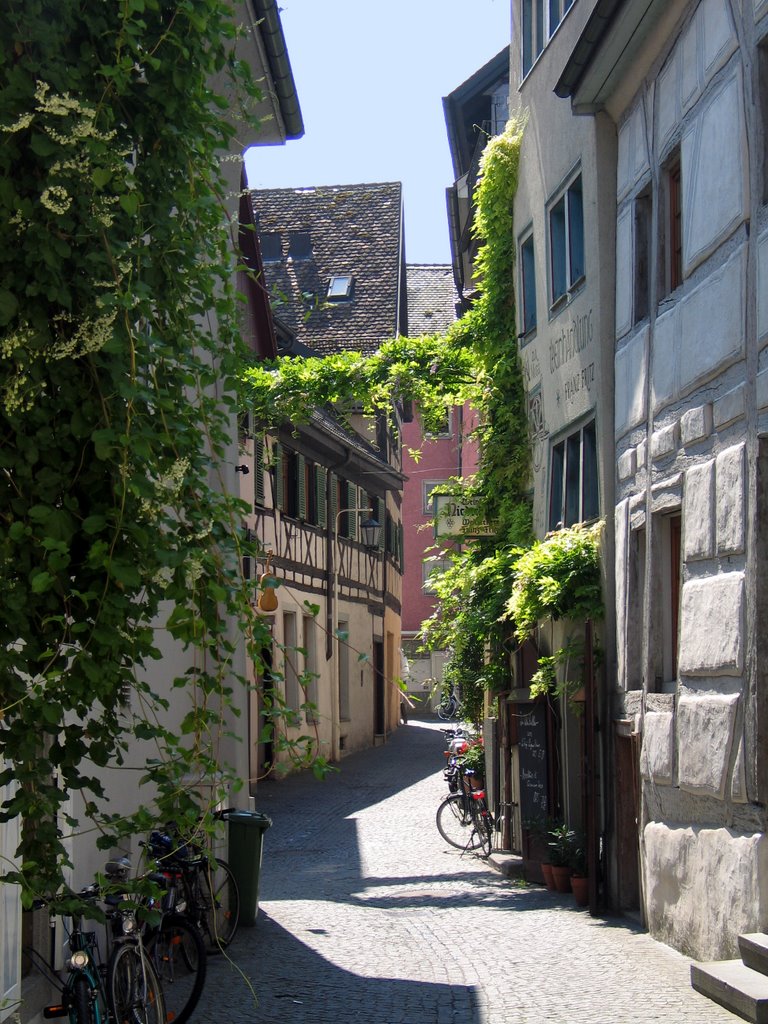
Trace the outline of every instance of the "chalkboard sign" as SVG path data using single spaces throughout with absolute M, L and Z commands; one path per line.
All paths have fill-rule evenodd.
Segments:
M 530 705 L 519 705 L 521 716 L 518 721 L 518 735 L 521 814 L 523 821 L 537 819 L 547 816 L 549 812 L 548 797 L 548 773 L 545 712 L 543 708 L 537 708 Z

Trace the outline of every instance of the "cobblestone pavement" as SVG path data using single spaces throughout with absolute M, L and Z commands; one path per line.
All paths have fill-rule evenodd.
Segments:
M 386 745 L 344 759 L 341 771 L 320 783 L 309 774 L 259 786 L 258 808 L 272 816 L 275 825 L 265 833 L 258 923 L 240 931 L 230 950 L 231 964 L 222 955 L 209 960 L 208 982 L 192 1024 L 244 1021 L 271 1024 L 593 1024 L 737 1022 L 737 1018 L 691 989 L 688 960 L 621 918 L 598 919 L 575 907 L 572 898 L 504 878 L 480 858 L 447 847 L 434 826 L 435 808 L 447 791 L 441 774 L 443 741 L 437 723 L 415 720 L 392 736 Z

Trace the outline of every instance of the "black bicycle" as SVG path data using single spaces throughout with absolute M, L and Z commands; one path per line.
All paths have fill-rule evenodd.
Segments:
M 169 823 L 164 831 L 155 830 L 151 833 L 146 846 L 156 860 L 160 871 L 172 873 L 172 886 L 176 907 L 184 906 L 184 915 L 200 929 L 209 952 L 221 950 L 230 944 L 236 932 L 239 920 L 240 906 L 239 891 L 233 873 L 226 862 L 209 854 L 198 841 L 183 838 L 173 823 Z M 225 811 L 215 814 L 220 819 L 226 816 Z
M 111 926 L 113 938 L 110 955 L 105 965 L 102 961 L 95 931 L 83 930 L 82 924 L 88 904 L 94 904 L 101 899 L 101 890 L 95 883 L 73 894 L 79 906 L 64 917 L 72 919 L 67 939 L 70 955 L 66 963 L 67 974 L 62 984 L 48 971 L 49 976 L 61 985 L 61 1002 L 43 1008 L 43 1015 L 46 1019 L 67 1017 L 71 1024 L 166 1024 L 166 1013 L 161 984 L 142 943 L 134 913 L 108 904 L 107 918 Z M 39 909 L 48 904 L 41 899 L 34 904 Z
M 139 906 L 146 910 L 161 912 L 160 920 L 152 925 L 145 922 L 148 915 L 144 914 L 145 921 L 140 922 L 143 945 L 159 978 L 163 991 L 167 1020 L 179 1024 L 185 1024 L 199 1001 L 204 986 L 207 970 L 207 960 L 204 940 L 195 922 L 185 915 L 185 904 L 177 902 L 179 872 L 166 866 L 162 871 L 152 872 L 146 876 L 163 890 L 160 900 L 151 897 L 140 901 Z M 105 871 L 108 879 L 113 885 L 126 879 L 130 872 L 130 861 L 126 858 L 107 863 Z M 117 907 L 124 906 L 124 897 L 116 894 L 106 898 L 108 904 Z
M 451 845 L 462 850 L 480 850 L 485 857 L 489 856 L 492 848 L 494 825 L 493 816 L 487 804 L 485 789 L 478 785 L 480 781 L 473 771 L 462 768 L 460 757 L 455 760 L 455 773 L 449 780 L 449 788 L 456 788 L 439 805 L 436 814 L 436 825 L 443 839 Z

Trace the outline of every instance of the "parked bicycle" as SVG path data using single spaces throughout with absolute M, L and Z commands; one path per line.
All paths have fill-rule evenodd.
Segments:
M 174 823 L 168 823 L 164 831 L 153 830 L 145 847 L 157 861 L 159 871 L 168 872 L 176 907 L 184 905 L 184 913 L 200 930 L 210 952 L 221 950 L 230 944 L 237 930 L 240 911 L 240 897 L 236 881 L 227 863 L 222 859 L 212 857 L 198 840 L 182 837 Z M 220 820 L 226 819 L 227 811 L 219 811 L 214 816 Z
M 495 826 L 492 814 L 487 804 L 486 794 L 480 778 L 476 772 L 464 767 L 461 754 L 451 754 L 444 773 L 451 792 L 440 804 L 436 813 L 436 825 L 443 839 L 451 845 L 462 850 L 480 850 L 485 857 L 490 856 Z
M 437 714 L 440 719 L 445 721 L 453 719 L 457 717 L 461 710 L 461 703 L 455 691 L 451 689 L 450 693 L 444 693 L 440 703 L 437 708 Z
M 146 909 L 159 911 L 161 915 L 159 922 L 151 924 L 139 921 L 144 945 L 159 978 L 163 991 L 167 1020 L 179 1024 L 185 1024 L 195 1008 L 202 993 L 207 971 L 206 949 L 203 937 L 196 923 L 185 915 L 185 904 L 177 900 L 178 871 L 164 866 L 162 872 L 153 872 L 147 876 L 164 890 L 159 901 L 152 898 L 143 901 Z M 112 884 L 127 879 L 130 873 L 130 862 L 126 857 L 106 864 L 106 876 Z M 107 896 L 107 904 L 118 908 L 125 900 L 121 894 Z
M 110 955 L 105 965 L 102 960 L 95 931 L 83 930 L 84 908 L 101 900 L 101 891 L 95 883 L 73 894 L 80 906 L 69 914 L 71 925 L 67 939 L 70 955 L 66 963 L 67 974 L 61 986 L 62 1000 L 58 1003 L 44 1008 L 43 1015 L 46 1019 L 67 1017 L 71 1024 L 166 1024 L 166 1012 L 161 985 L 150 959 L 144 949 L 134 913 L 115 907 L 108 908 L 107 918 L 111 925 L 113 937 Z M 46 906 L 46 901 L 40 900 L 34 904 L 37 909 Z M 50 977 L 58 983 L 56 976 Z

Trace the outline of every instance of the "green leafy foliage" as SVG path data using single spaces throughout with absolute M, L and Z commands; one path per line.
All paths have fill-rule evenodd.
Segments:
M 57 819 L 68 793 L 79 789 L 105 848 L 156 818 L 196 818 L 202 809 L 183 781 L 190 776 L 222 779 L 218 747 L 227 730 L 235 671 L 234 618 L 248 635 L 256 664 L 264 633 L 239 570 L 243 556 L 257 554 L 240 536 L 244 507 L 224 490 L 218 469 L 227 454 L 241 351 L 222 159 L 260 94 L 235 52 L 238 30 L 227 0 L 126 0 L 113 4 L 60 0 L 6 0 L 0 9 L 0 366 L 0 578 L 4 599 L 0 643 L 0 785 L 11 783 L 13 795 L 0 807 L 0 821 L 22 818 L 21 869 L 12 876 L 31 892 L 59 891 L 68 855 Z M 122 821 L 106 811 L 94 766 L 121 765 L 131 734 L 153 746 L 143 777 L 157 795 L 154 808 Z M 190 695 L 180 736 L 169 727 L 165 699 L 151 688 L 147 671 L 161 656 L 154 629 L 163 620 L 168 638 L 189 651 L 189 671 L 171 684 Z
M 604 611 L 600 562 L 600 541 L 603 523 L 588 527 L 581 524 L 548 534 L 543 540 L 535 542 L 528 551 L 521 555 L 515 566 L 515 578 L 512 594 L 506 606 L 507 615 L 514 621 L 517 638 L 521 641 L 528 636 L 539 621 L 549 618 L 556 620 L 567 618 L 601 619 Z
M 321 357 L 288 357 L 247 367 L 241 374 L 244 399 L 252 408 L 257 421 L 267 430 L 289 421 L 296 424 L 307 423 L 314 409 L 331 405 L 344 417 L 356 406 L 371 414 L 391 410 L 393 400 L 409 399 L 417 402 L 425 429 L 437 429 L 444 418 L 446 405 L 459 405 L 477 396 L 477 363 L 471 350 L 449 344 L 439 336 L 425 336 L 414 339 L 402 337 L 383 342 L 375 354 L 368 356 L 350 350 Z

